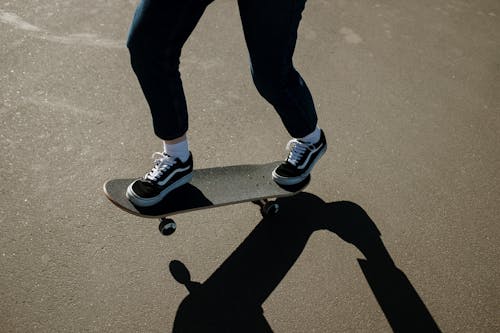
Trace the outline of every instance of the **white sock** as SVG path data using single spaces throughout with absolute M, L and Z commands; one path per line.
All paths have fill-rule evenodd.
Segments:
M 164 141 L 164 152 L 170 156 L 179 158 L 182 162 L 185 162 L 189 157 L 189 148 L 188 141 L 187 139 L 185 140 L 175 144 L 166 144 Z
M 320 128 L 317 126 L 315 130 L 311 133 L 302 138 L 299 139 L 300 141 L 308 143 L 316 143 L 320 140 L 321 132 Z

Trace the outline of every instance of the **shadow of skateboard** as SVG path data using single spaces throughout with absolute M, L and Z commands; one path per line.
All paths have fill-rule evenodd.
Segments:
M 160 218 L 160 230 L 165 236 L 174 232 L 176 228 L 175 221 L 166 217 L 181 213 L 247 202 L 252 202 L 259 205 L 263 216 L 277 214 L 279 209 L 278 204 L 268 199 L 273 198 L 279 198 L 294 195 L 302 190 L 309 184 L 310 176 L 297 185 L 289 186 L 280 186 L 272 180 L 272 172 L 280 162 L 273 162 L 267 164 L 245 165 L 237 165 L 193 170 L 192 181 L 172 191 L 159 203 L 149 207 L 138 207 L 131 203 L 125 196 L 127 187 L 136 179 L 131 178 L 119 179 L 112 179 L 105 182 L 103 187 L 106 197 L 119 208 L 131 214 L 145 218 Z

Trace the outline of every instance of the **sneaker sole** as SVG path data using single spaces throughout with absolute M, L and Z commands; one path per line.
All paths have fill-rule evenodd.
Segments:
M 181 178 L 160 192 L 160 194 L 154 197 L 150 198 L 143 198 L 138 196 L 132 189 L 132 184 L 128 187 L 126 193 L 126 197 L 135 205 L 139 207 L 149 207 L 159 203 L 164 199 L 166 195 L 175 189 L 191 181 L 193 176 L 193 172 Z
M 283 177 L 279 175 L 276 172 L 276 168 L 272 173 L 272 177 L 275 182 L 280 185 L 287 186 L 294 185 L 298 184 L 306 179 L 309 175 L 315 165 L 324 154 L 326 152 L 327 148 L 327 144 L 325 143 L 324 147 L 313 161 L 309 167 L 302 175 L 295 177 Z

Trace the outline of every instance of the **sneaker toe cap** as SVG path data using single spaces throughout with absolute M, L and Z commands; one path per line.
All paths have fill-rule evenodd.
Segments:
M 131 191 L 137 196 L 143 198 L 149 198 L 154 197 L 158 195 L 158 191 L 154 185 L 146 181 L 140 180 L 136 180 L 135 182 L 131 184 Z
M 296 170 L 293 166 L 288 163 L 284 163 L 277 167 L 275 171 L 275 172 L 278 176 L 283 177 L 293 177 L 297 176 L 297 174 Z

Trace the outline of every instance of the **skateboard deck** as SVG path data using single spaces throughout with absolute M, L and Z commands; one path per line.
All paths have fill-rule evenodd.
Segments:
M 192 181 L 172 191 L 159 203 L 150 207 L 138 207 L 132 204 L 125 196 L 127 187 L 136 179 L 129 178 L 108 180 L 104 185 L 104 193 L 110 201 L 123 210 L 131 214 L 146 218 L 163 218 L 181 213 L 198 210 L 246 202 L 262 203 L 261 207 L 270 198 L 275 198 L 293 195 L 306 187 L 310 179 L 310 175 L 300 184 L 287 187 L 276 184 L 272 179 L 272 171 L 280 162 L 258 165 L 237 165 L 193 170 Z

